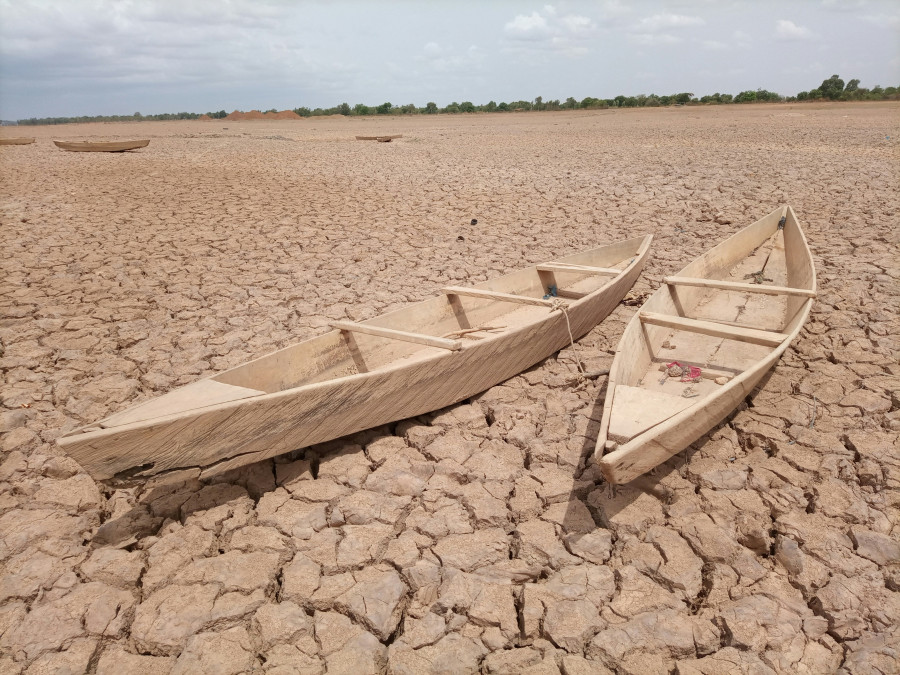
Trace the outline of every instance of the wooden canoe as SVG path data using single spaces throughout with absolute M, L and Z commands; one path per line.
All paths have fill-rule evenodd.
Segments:
M 652 235 L 620 242 L 531 267 L 468 288 L 446 287 L 439 296 L 362 322 L 333 322 L 334 330 L 144 402 L 57 439 L 64 450 L 98 480 L 125 480 L 160 475 L 161 482 L 206 476 L 379 425 L 433 411 L 471 397 L 515 375 L 570 343 L 569 325 L 575 339 L 584 335 L 616 307 L 635 281 L 645 263 Z M 557 288 L 558 298 L 543 299 L 551 287 Z M 554 307 L 561 300 L 569 305 L 565 313 Z
M 75 142 L 53 141 L 56 146 L 64 150 L 74 152 L 123 152 L 145 147 L 150 143 L 149 139 L 143 140 L 121 141 L 97 142 Z
M 816 294 L 816 276 L 810 251 L 793 210 L 786 205 L 742 230 L 690 263 L 678 275 L 664 278 L 662 286 L 652 294 L 624 330 L 611 367 L 595 456 L 607 481 L 616 484 L 628 482 L 675 455 L 727 417 L 770 370 L 802 328 L 808 316 Z M 681 377 L 672 377 L 677 371 L 666 367 L 676 361 L 685 372 Z M 698 381 L 681 381 L 693 374 L 688 367 L 700 368 Z
M 34 143 L 35 138 L 18 137 L 13 137 L 11 138 L 0 138 L 0 145 L 25 145 Z
M 403 137 L 401 133 L 397 135 L 368 136 L 356 136 L 355 139 L 365 141 L 390 142 L 394 139 L 401 138 Z

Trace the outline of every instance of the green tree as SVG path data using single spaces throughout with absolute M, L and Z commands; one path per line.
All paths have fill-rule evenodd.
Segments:
M 495 101 L 491 100 L 486 104 L 480 107 L 484 112 L 493 112 L 497 110 L 497 105 Z
M 756 102 L 757 98 L 757 92 L 748 90 L 739 93 L 734 99 L 736 103 L 745 103 Z
M 475 107 L 473 103 L 469 101 L 465 101 L 461 103 L 460 102 L 459 107 L 460 111 L 466 113 L 471 113 L 475 112 Z
M 498 110 L 500 111 L 504 111 L 504 112 L 509 110 L 509 106 L 506 102 L 502 102 L 498 104 Z
M 578 105 L 576 100 L 572 97 L 571 96 L 566 99 L 566 100 L 564 104 L 564 107 L 568 109 L 575 109 Z
M 359 103 L 354 106 L 353 110 L 355 115 L 362 116 L 370 114 L 370 109 L 366 104 Z
M 351 115 L 352 111 L 348 103 L 344 102 L 337 107 L 339 114 L 346 116 Z
M 428 102 L 425 107 L 425 114 L 435 114 L 438 112 L 438 108 L 435 102 Z
M 695 94 L 686 92 L 675 95 L 675 102 L 681 104 L 686 104 L 690 102 L 694 95 Z
M 824 96 L 832 100 L 839 98 L 844 89 L 844 82 L 836 73 L 829 78 L 823 81 L 819 88 L 823 95 Z
M 390 102 L 386 102 L 376 107 L 376 113 L 384 115 L 390 113 L 393 106 Z

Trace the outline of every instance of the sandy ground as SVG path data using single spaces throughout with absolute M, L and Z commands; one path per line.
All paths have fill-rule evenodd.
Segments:
M 3 375 L 0 421 L 0 671 L 7 673 L 429 673 L 884 673 L 900 671 L 900 423 L 898 195 L 900 104 L 717 107 L 627 111 L 252 122 L 125 123 L 2 129 L 3 136 L 37 136 L 35 145 L 0 147 L 0 365 Z M 432 295 L 443 285 L 472 283 L 521 266 L 626 237 L 655 232 L 653 253 L 634 293 L 648 291 L 704 250 L 783 203 L 792 204 L 806 230 L 819 274 L 820 294 L 809 323 L 757 395 L 714 432 L 633 485 L 612 490 L 587 459 L 599 423 L 605 380 L 580 388 L 565 384 L 574 367 L 571 349 L 454 408 L 236 470 L 214 483 L 113 491 L 96 483 L 52 443 L 61 433 L 169 389 L 326 330 L 329 319 L 362 319 Z M 621 331 L 636 308 L 624 304 L 578 344 L 590 369 L 607 367 Z M 148 148 L 122 155 L 67 153 L 54 148 L 51 140 L 152 139 Z M 354 141 L 354 134 L 404 134 L 391 144 Z

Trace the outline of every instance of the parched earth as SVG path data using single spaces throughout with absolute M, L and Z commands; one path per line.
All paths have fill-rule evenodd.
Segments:
M 3 376 L 0 421 L 0 670 L 4 673 L 584 673 L 887 673 L 900 671 L 900 354 L 899 104 L 863 105 L 733 106 L 655 110 L 255 122 L 136 123 L 34 128 L 35 145 L 0 147 L 0 366 Z M 575 386 L 572 347 L 460 405 L 233 471 L 211 482 L 118 491 L 95 482 L 53 443 L 59 434 L 196 379 L 326 330 L 331 319 L 360 320 L 432 295 L 443 285 L 473 283 L 524 265 L 630 236 L 655 232 L 652 256 L 630 299 L 576 345 L 589 370 L 608 367 L 620 333 L 643 295 L 704 250 L 785 202 L 799 215 L 815 257 L 821 291 L 807 326 L 760 390 L 708 436 L 634 484 L 612 490 L 589 460 L 605 393 L 605 379 Z M 151 138 L 147 149 L 123 155 L 64 153 L 50 139 Z M 354 134 L 404 134 L 392 143 L 355 142 Z

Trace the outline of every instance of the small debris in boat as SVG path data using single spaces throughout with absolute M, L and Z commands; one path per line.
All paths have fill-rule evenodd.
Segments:
M 666 372 L 668 377 L 674 378 L 676 377 L 680 377 L 684 374 L 684 370 L 678 363 L 675 362 L 668 364 Z
M 662 343 L 661 347 L 664 349 L 676 349 L 676 346 L 671 344 L 669 340 L 667 340 Z
M 472 220 L 471 218 L 470 224 L 474 226 L 475 224 L 476 226 L 478 222 L 477 219 L 473 218 Z
M 724 376 L 720 376 L 715 379 L 715 383 L 719 385 L 725 385 L 729 380 L 730 379 Z
M 700 394 L 694 390 L 693 386 L 687 386 L 682 393 L 682 396 L 686 398 L 696 397 Z
M 760 271 L 750 273 L 745 275 L 743 279 L 751 279 L 751 283 L 762 284 L 767 281 L 772 282 L 773 280 L 769 278 L 764 277 L 763 270 L 758 270 Z

